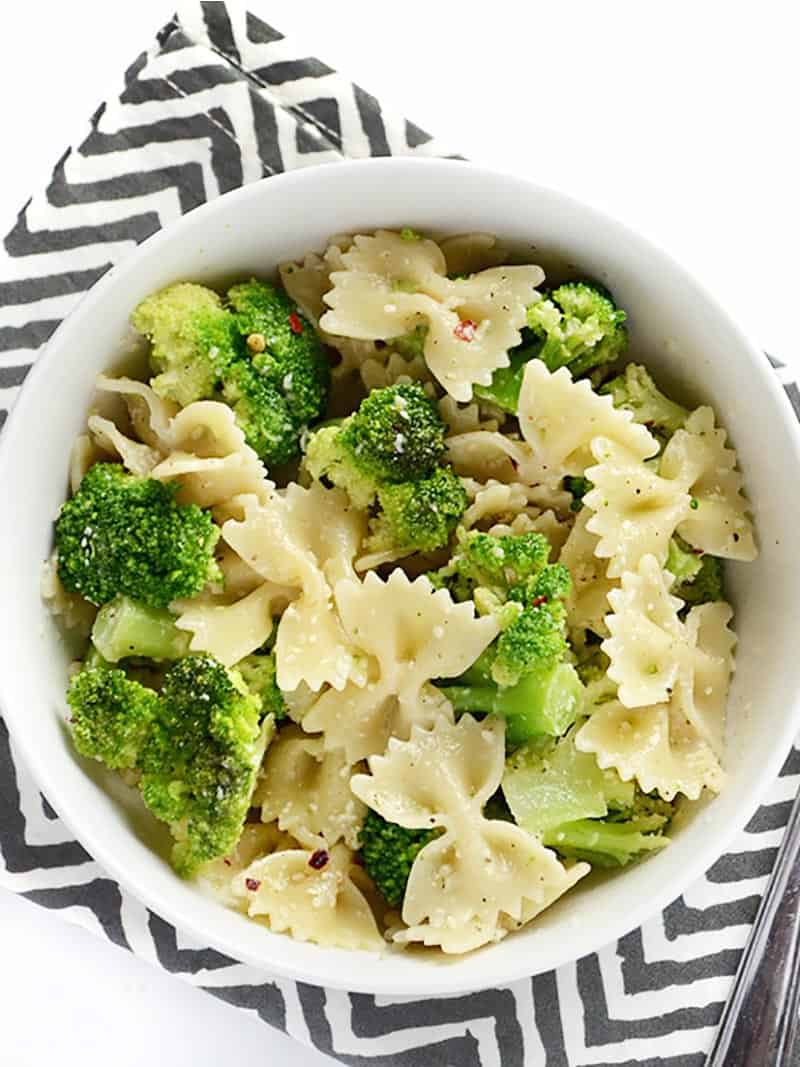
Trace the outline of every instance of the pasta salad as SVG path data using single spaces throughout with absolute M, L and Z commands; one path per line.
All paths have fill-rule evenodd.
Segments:
M 408 229 L 332 239 L 325 251 L 279 267 L 280 281 L 250 278 L 222 291 L 180 281 L 145 298 L 131 314 L 147 367 L 138 375 L 98 378 L 97 401 L 70 459 L 71 494 L 55 523 L 55 551 L 45 567 L 42 595 L 64 626 L 87 638 L 66 692 L 76 751 L 115 770 L 173 835 L 172 864 L 228 906 L 295 938 L 348 949 L 422 945 L 457 955 L 498 940 L 529 922 L 595 868 L 619 868 L 665 847 L 677 805 L 721 790 L 725 709 L 736 641 L 724 589 L 724 566 L 756 558 L 753 524 L 734 452 L 711 407 L 686 408 L 662 393 L 643 364 L 627 360 L 626 314 L 600 284 L 572 277 L 547 286 L 540 266 L 514 263 L 496 238 L 479 233 L 433 240 Z

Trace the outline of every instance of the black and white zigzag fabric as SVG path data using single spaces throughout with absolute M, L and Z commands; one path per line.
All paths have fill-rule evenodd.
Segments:
M 425 1001 L 352 995 L 274 979 L 189 940 L 123 892 L 70 835 L 24 768 L 0 719 L 0 884 L 97 931 L 106 938 L 346 1063 L 398 1067 L 701 1067 L 800 782 L 800 752 L 794 751 L 765 804 L 727 854 L 663 914 L 600 953 L 531 980 L 467 996 Z M 5 238 L 0 262 L 0 427 L 40 347 L 93 282 L 149 235 L 184 212 L 239 185 L 290 169 L 351 157 L 401 154 L 446 155 L 444 147 L 407 120 L 388 115 L 374 98 L 253 15 L 229 11 L 223 3 L 191 3 L 161 31 L 154 48 L 138 57 L 126 73 L 121 95 L 98 108 L 83 143 L 63 154 L 46 189 L 28 202 Z M 799 415 L 800 392 L 787 377 L 785 386 Z

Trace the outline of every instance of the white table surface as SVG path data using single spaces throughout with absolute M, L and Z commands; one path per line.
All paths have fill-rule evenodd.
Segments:
M 798 18 L 788 0 L 714 0 L 541 2 L 513 0 L 442 2 L 419 0 L 367 5 L 358 0 L 251 0 L 249 8 L 287 33 L 302 35 L 307 48 L 476 161 L 558 187 L 627 221 L 665 247 L 712 288 L 758 342 L 787 361 L 799 360 L 797 249 L 800 243 L 797 107 L 800 89 L 796 52 Z M 155 1062 L 172 1067 L 267 1064 L 319 1067 L 332 1061 L 271 1031 L 259 1021 L 180 983 L 22 899 L 0 892 L 0 1061 L 7 1067 L 40 1067 L 55 1056 L 66 1067 L 132 1067 Z M 103 98 L 119 90 L 122 72 L 172 12 L 170 0 L 112 4 L 105 0 L 24 0 L 5 9 L 0 46 L 0 112 L 3 146 L 0 174 L 0 225 L 4 231 L 31 190 L 40 188 L 65 146 L 82 138 L 88 117 Z

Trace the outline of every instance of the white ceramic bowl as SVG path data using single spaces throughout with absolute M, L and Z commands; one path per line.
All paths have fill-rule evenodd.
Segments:
M 795 638 L 800 588 L 794 541 L 800 525 L 800 496 L 792 490 L 800 471 L 800 436 L 792 411 L 765 358 L 698 284 L 667 256 L 616 222 L 553 191 L 458 162 L 388 159 L 312 168 L 249 185 L 194 211 L 146 242 L 98 283 L 54 335 L 27 382 L 6 428 L 0 454 L 0 575 L 5 621 L 0 653 L 2 707 L 16 744 L 53 806 L 99 863 L 153 910 L 205 943 L 274 974 L 356 991 L 429 995 L 490 987 L 574 960 L 629 931 L 668 904 L 709 867 L 749 818 L 782 764 L 798 728 L 800 665 Z M 690 402 L 712 402 L 736 445 L 757 519 L 761 553 L 758 562 L 728 568 L 739 639 L 738 667 L 730 699 L 726 788 L 719 798 L 700 806 L 675 833 L 671 846 L 630 871 L 588 879 L 523 931 L 465 958 L 435 960 L 410 954 L 353 954 L 292 941 L 215 904 L 174 874 L 165 860 L 169 839 L 164 829 L 132 807 L 97 764 L 76 758 L 64 722 L 65 669 L 70 655 L 39 598 L 40 567 L 51 550 L 52 522 L 65 495 L 70 444 L 82 429 L 96 374 L 112 365 L 126 335 L 128 313 L 144 295 L 178 278 L 205 281 L 270 272 L 278 262 L 323 247 L 329 234 L 405 226 L 442 232 L 486 231 L 540 249 L 606 283 L 630 316 L 632 346 L 662 381 Z

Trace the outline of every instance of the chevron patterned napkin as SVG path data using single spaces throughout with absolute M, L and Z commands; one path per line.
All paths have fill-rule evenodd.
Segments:
M 350 994 L 272 978 L 190 940 L 120 890 L 71 836 L 20 762 L 0 718 L 0 886 L 19 893 L 143 955 L 173 973 L 348 1064 L 407 1067 L 702 1067 L 800 781 L 800 752 L 794 751 L 765 803 L 725 856 L 661 915 L 606 949 L 548 974 L 472 995 L 424 1001 Z M 294 168 L 351 157 L 397 154 L 445 154 L 438 142 L 405 119 L 388 116 L 374 98 L 253 15 L 229 11 L 223 3 L 191 3 L 161 31 L 153 48 L 139 56 L 126 73 L 123 93 L 97 110 L 84 141 L 61 158 L 46 189 L 29 200 L 6 237 L 0 259 L 0 427 L 38 350 L 87 289 L 150 234 L 201 203 L 242 184 Z M 798 414 L 800 394 L 782 366 L 774 362 Z

